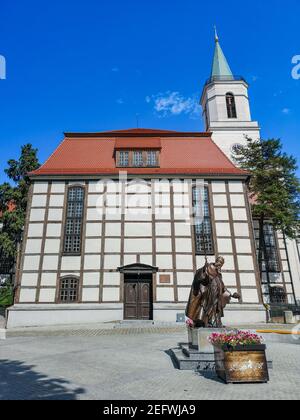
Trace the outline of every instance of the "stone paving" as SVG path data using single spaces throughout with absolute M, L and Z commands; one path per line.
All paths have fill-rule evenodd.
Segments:
M 82 334 L 67 335 L 61 330 L 59 335 L 52 332 L 36 335 L 27 331 L 28 337 L 10 337 L 5 341 L 0 341 L 0 400 L 10 399 L 15 400 L 41 399 L 68 400 L 80 399 L 85 400 L 143 400 L 197 400 L 214 399 L 231 400 L 242 399 L 257 400 L 261 399 L 272 400 L 296 400 L 300 398 L 300 346 L 287 344 L 268 344 L 268 357 L 274 361 L 274 370 L 270 372 L 271 382 L 267 385 L 225 385 L 212 374 L 208 374 L 204 377 L 194 372 L 182 372 L 175 368 L 167 351 L 177 346 L 179 342 L 186 341 L 185 329 L 174 331 L 174 327 L 156 329 L 148 327 L 137 329 L 101 329 L 98 336 L 95 328 L 89 331 L 79 330 Z

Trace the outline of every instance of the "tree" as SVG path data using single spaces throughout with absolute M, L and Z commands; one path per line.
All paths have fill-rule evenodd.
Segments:
M 299 218 L 300 210 L 300 182 L 296 175 L 297 168 L 297 162 L 295 158 L 284 153 L 281 140 L 277 139 L 273 139 L 257 141 L 247 138 L 247 145 L 237 147 L 234 152 L 233 157 L 238 166 L 252 174 L 248 185 L 252 206 L 253 217 L 259 220 L 260 238 L 260 263 L 264 246 L 264 226 L 266 221 L 271 221 L 275 229 L 283 232 L 283 234 L 292 239 L 296 238 L 300 228 Z
M 37 150 L 30 144 L 26 144 L 21 149 L 21 154 L 19 160 L 8 160 L 8 169 L 5 169 L 5 173 L 12 182 L 12 185 L 5 183 L 0 186 L 0 222 L 4 225 L 0 234 L 0 253 L 3 257 L 13 261 L 15 260 L 17 251 L 17 246 L 21 239 L 22 233 L 24 228 L 27 205 L 27 198 L 30 185 L 30 181 L 28 173 L 39 168 L 39 164 L 37 156 Z

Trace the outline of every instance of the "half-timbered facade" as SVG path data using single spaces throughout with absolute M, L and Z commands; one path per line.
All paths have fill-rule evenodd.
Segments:
M 212 76 L 205 85 L 202 100 L 206 132 L 196 133 L 139 129 L 99 133 L 67 133 L 63 142 L 42 167 L 31 174 L 32 184 L 29 196 L 27 217 L 15 304 L 9 311 L 8 326 L 52 325 L 129 320 L 149 320 L 172 322 L 183 319 L 195 271 L 204 265 L 206 257 L 212 262 L 219 254 L 226 258 L 223 273 L 224 282 L 231 291 L 240 293 L 240 301 L 228 306 L 225 323 L 244 324 L 267 321 L 264 303 L 295 304 L 300 297 L 299 248 L 296 241 L 290 241 L 273 230 L 272 224 L 265 224 L 264 251 L 259 259 L 257 226 L 252 219 L 246 186 L 249 175 L 234 165 L 230 158 L 232 147 L 245 141 L 245 135 L 260 138 L 259 127 L 251 118 L 247 84 L 244 78 L 233 76 L 217 39 Z

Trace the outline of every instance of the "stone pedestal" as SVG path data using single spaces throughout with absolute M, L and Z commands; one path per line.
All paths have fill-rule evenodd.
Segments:
M 215 371 L 214 352 L 213 346 L 209 342 L 208 337 L 213 333 L 218 333 L 226 331 L 225 329 L 196 329 L 188 328 L 188 344 L 180 344 L 180 349 L 172 350 L 174 358 L 180 370 L 196 370 L 200 372 Z

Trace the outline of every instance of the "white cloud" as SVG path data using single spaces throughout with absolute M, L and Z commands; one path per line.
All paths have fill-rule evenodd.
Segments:
M 117 99 L 116 103 L 117 101 L 117 104 L 122 105 L 124 104 L 124 100 L 122 98 L 118 98 L 120 99 Z
M 117 67 L 113 67 L 112 70 L 112 72 L 116 73 L 120 71 L 121 70 Z
M 291 110 L 288 108 L 284 108 L 282 111 L 283 114 L 288 115 L 290 114 Z
M 177 116 L 183 114 L 188 115 L 192 118 L 199 118 L 201 114 L 201 109 L 196 95 L 189 97 L 184 96 L 178 92 L 174 92 L 168 91 L 168 92 L 146 97 L 146 102 L 149 103 L 153 102 L 155 112 L 162 117 Z

